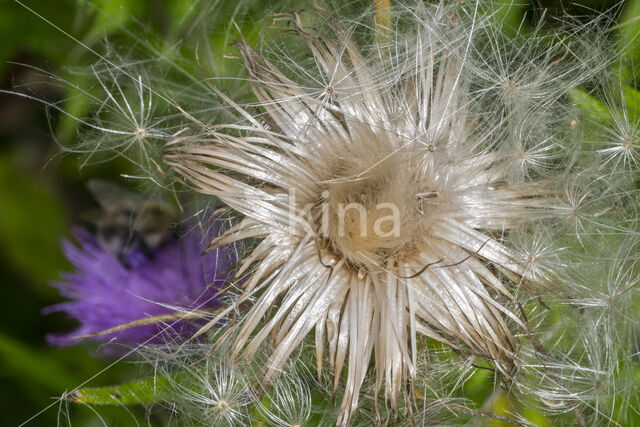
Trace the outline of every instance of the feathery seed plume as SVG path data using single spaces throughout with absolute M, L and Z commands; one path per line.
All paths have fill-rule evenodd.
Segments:
M 203 129 L 204 135 L 178 137 L 168 144 L 164 161 L 203 193 L 215 196 L 245 217 L 212 245 L 216 246 L 247 238 L 263 239 L 241 263 L 239 275 L 251 273 L 243 286 L 243 293 L 228 312 L 251 300 L 249 312 L 229 329 L 234 332 L 233 358 L 250 357 L 270 335 L 273 350 L 266 366 L 265 382 L 272 381 L 295 349 L 314 331 L 318 371 L 327 363 L 334 376 L 334 393 L 346 367 L 346 384 L 338 424 L 349 424 L 357 408 L 360 391 L 373 357 L 377 387 L 384 385 L 385 400 L 395 409 L 406 381 L 415 379 L 419 335 L 438 340 L 461 352 L 488 358 L 505 378 L 511 378 L 518 369 L 518 335 L 527 335 L 528 327 L 513 290 L 533 286 L 549 287 L 550 277 L 502 240 L 505 235 L 539 219 L 551 190 L 534 172 L 540 163 L 532 156 L 520 166 L 534 169 L 524 182 L 512 179 L 513 158 L 510 146 L 502 141 L 535 106 L 549 108 L 561 95 L 543 87 L 562 81 L 565 71 L 548 81 L 558 58 L 546 57 L 546 76 L 535 76 L 536 83 L 517 96 L 519 81 L 505 86 L 504 111 L 499 117 L 484 117 L 478 106 L 481 96 L 473 93 L 473 83 L 479 79 L 470 63 L 478 51 L 471 39 L 483 24 L 476 7 L 462 11 L 442 4 L 417 8 L 410 36 L 372 52 L 362 52 L 353 33 L 334 26 L 334 34 L 308 32 L 297 13 L 287 19 L 309 51 L 318 70 L 288 67 L 306 75 L 317 85 L 298 83 L 265 55 L 242 40 L 237 43 L 261 114 L 240 106 L 212 85 L 212 90 L 237 113 L 238 122 Z M 529 152 L 543 157 L 553 146 L 543 141 Z M 538 98 L 526 94 L 541 89 Z

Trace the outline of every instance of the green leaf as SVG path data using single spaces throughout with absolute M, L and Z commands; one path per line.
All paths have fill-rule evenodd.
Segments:
M 640 91 L 628 86 L 623 88 L 623 96 L 626 108 L 629 115 L 629 120 L 633 122 L 637 122 L 640 117 Z
M 619 19 L 619 23 L 616 27 L 616 35 L 620 45 L 620 49 L 624 54 L 627 63 L 623 65 L 627 72 L 623 74 L 630 74 L 630 77 L 637 77 L 638 72 L 633 65 L 640 64 L 640 39 L 638 36 L 640 33 L 640 0 L 627 0 L 622 13 Z
M 595 97 L 584 90 L 577 88 L 573 88 L 568 93 L 569 99 L 582 110 L 584 111 L 588 118 L 600 122 L 605 122 L 611 119 L 609 111 L 603 103 Z
M 133 405 L 137 404 L 154 403 L 163 397 L 169 390 L 170 380 L 168 377 L 160 376 L 156 376 L 123 384 L 104 387 L 91 387 L 81 388 L 74 392 L 70 398 L 73 402 L 80 403 L 102 405 Z
M 524 19 L 524 13 L 526 10 L 526 3 L 514 0 L 507 0 L 505 1 L 495 1 L 487 2 L 487 6 L 486 13 L 489 14 L 492 20 L 497 23 L 504 34 L 510 37 L 515 37 L 518 33 L 522 34 L 527 32 L 529 28 L 523 21 Z
M 140 2 L 120 0 L 100 0 L 87 2 L 94 10 L 96 14 L 90 33 L 94 36 L 100 36 L 109 34 L 122 29 L 136 16 L 142 16 L 145 11 L 145 2 Z
M 59 393 L 75 383 L 76 379 L 57 361 L 40 352 L 25 345 L 0 332 L 0 363 L 2 367 L 2 372 L 7 373 L 30 382 L 33 386 L 43 388 L 55 393 Z
M 78 24 L 74 1 L 70 0 L 44 1 L 24 1 L 20 4 L 12 0 L 0 0 L 0 33 L 2 37 L 0 45 L 0 74 L 6 66 L 6 61 L 13 59 L 15 54 L 19 52 L 29 52 L 58 64 L 67 63 L 71 51 L 78 45 L 62 31 L 75 35 L 74 27 Z
M 521 411 L 522 415 L 529 421 L 534 425 L 540 427 L 552 427 L 552 424 L 550 420 L 539 412 L 534 409 L 535 405 L 533 404 L 530 406 L 525 406 Z
M 495 414 L 510 418 L 513 418 L 513 414 L 517 412 L 516 411 L 513 404 L 504 392 L 500 392 L 493 396 L 491 404 L 491 411 Z M 502 426 L 506 427 L 513 425 L 503 421 L 495 419 L 490 419 L 488 424 L 491 426 Z
M 30 176 L 16 168 L 11 155 L 0 155 L 0 250 L 14 268 L 27 273 L 31 279 L 43 284 L 59 275 L 60 271 L 66 267 L 67 263 L 60 249 L 60 237 L 67 231 L 66 217 L 59 201 L 51 189 L 37 178 Z M 47 287 L 41 287 L 51 294 L 55 294 L 55 289 Z
M 491 385 L 494 380 L 493 373 L 487 369 L 477 369 L 475 373 L 464 383 L 464 393 L 465 397 L 473 401 L 478 407 L 483 406 L 491 390 Z M 486 365 L 479 360 L 475 360 L 480 364 Z

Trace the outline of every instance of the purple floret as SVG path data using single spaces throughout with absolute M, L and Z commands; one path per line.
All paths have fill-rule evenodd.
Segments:
M 143 251 L 132 249 L 119 259 L 117 255 L 103 247 L 95 236 L 85 229 L 76 229 L 73 234 L 80 245 L 75 245 L 68 241 L 63 242 L 64 253 L 75 268 L 76 272 L 63 274 L 62 279 L 53 285 L 59 288 L 61 294 L 71 300 L 46 308 L 45 313 L 61 311 L 78 320 L 80 324 L 78 329 L 69 334 L 48 336 L 49 343 L 60 345 L 70 345 L 80 342 L 72 336 L 91 334 L 147 317 L 178 312 L 173 307 L 201 310 L 214 307 L 221 302 L 220 290 L 227 279 L 235 262 L 234 252 L 225 246 L 202 255 L 209 240 L 195 231 L 180 239 L 172 238 L 153 251 Z M 169 336 L 179 337 L 195 331 L 194 320 L 168 321 L 151 325 L 138 326 L 92 339 L 107 341 L 115 338 L 114 342 L 130 345 L 162 343 Z

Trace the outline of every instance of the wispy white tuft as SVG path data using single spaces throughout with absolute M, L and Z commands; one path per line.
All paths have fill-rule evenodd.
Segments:
M 211 91 L 230 106 L 238 121 L 201 128 L 198 134 L 186 134 L 171 141 L 163 160 L 201 192 L 217 197 L 244 217 L 214 246 L 249 238 L 263 239 L 241 263 L 240 274 L 249 274 L 240 297 L 228 311 L 250 300 L 250 309 L 240 321 L 228 326 L 235 334 L 231 358 L 250 358 L 270 335 L 273 350 L 265 368 L 264 384 L 273 381 L 292 353 L 314 329 L 317 368 L 333 371 L 334 394 L 344 373 L 346 381 L 338 424 L 349 424 L 357 409 L 362 385 L 371 372 L 375 377 L 375 393 L 382 389 L 385 403 L 395 410 L 408 380 L 415 382 L 419 335 L 435 339 L 458 351 L 485 358 L 502 377 L 511 380 L 520 367 L 519 338 L 531 335 L 519 294 L 553 290 L 554 251 L 536 241 L 526 250 L 517 250 L 505 237 L 557 213 L 551 207 L 556 190 L 548 178 L 551 172 L 566 180 L 571 171 L 559 164 L 563 154 L 555 134 L 544 129 L 556 121 L 555 112 L 569 112 L 572 106 L 563 104 L 565 91 L 585 80 L 602 64 L 578 56 L 562 41 L 540 50 L 544 38 L 535 34 L 515 50 L 505 50 L 502 38 L 487 25 L 477 4 L 459 9 L 442 4 L 417 7 L 405 32 L 373 51 L 363 52 L 357 44 L 356 27 L 332 27 L 330 34 L 308 32 L 297 13 L 285 17 L 312 56 L 314 69 L 285 60 L 282 66 L 241 40 L 237 43 L 258 103 L 250 107 L 241 106 L 211 84 Z

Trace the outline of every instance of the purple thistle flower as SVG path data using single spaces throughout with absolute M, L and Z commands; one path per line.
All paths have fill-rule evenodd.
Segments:
M 179 239 L 172 237 L 156 249 L 145 251 L 135 248 L 128 251 L 120 258 L 100 244 L 98 238 L 85 229 L 78 228 L 73 233 L 79 245 L 75 245 L 69 241 L 62 242 L 64 253 L 77 270 L 72 273 L 63 273 L 62 280 L 52 284 L 59 288 L 61 294 L 72 300 L 45 308 L 44 313 L 65 312 L 80 322 L 79 328 L 71 333 L 62 335 L 48 335 L 48 342 L 57 345 L 71 345 L 78 342 L 75 336 L 95 333 L 147 317 L 178 312 L 173 307 L 201 310 L 219 305 L 221 300 L 219 292 L 235 262 L 234 252 L 227 247 L 219 248 L 202 255 L 209 241 L 196 233 L 191 233 Z M 179 337 L 195 331 L 192 321 L 169 321 L 135 327 L 92 338 L 103 342 L 116 338 L 119 343 L 130 345 L 146 343 L 161 343 L 168 335 Z

